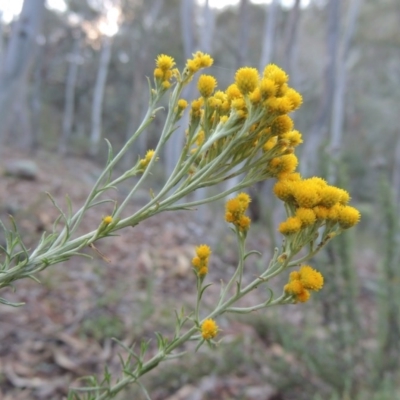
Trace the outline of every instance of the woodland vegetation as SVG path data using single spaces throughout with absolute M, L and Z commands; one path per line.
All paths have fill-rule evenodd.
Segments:
M 358 400 L 385 400 L 400 397 L 400 290 L 400 244 L 400 3 L 396 0 L 312 0 L 308 2 L 272 0 L 269 4 L 254 4 L 249 0 L 240 0 L 237 5 L 213 9 L 211 1 L 179 0 L 68 0 L 62 1 L 24 0 L 21 14 L 10 20 L 0 18 L 0 215 L 3 222 L 12 214 L 29 246 L 35 246 L 43 231 L 49 230 L 58 214 L 44 194 L 48 191 L 62 204 L 67 193 L 76 207 L 81 205 L 107 160 L 107 138 L 117 152 L 136 130 L 149 106 L 147 77 L 152 78 L 155 60 L 158 54 L 171 54 L 180 70 L 197 50 L 213 55 L 214 63 L 208 72 L 217 78 L 219 88 L 227 88 L 239 66 L 251 66 L 261 71 L 268 62 L 281 66 L 290 75 L 290 85 L 303 95 L 303 105 L 292 117 L 305 142 L 296 150 L 302 176 L 319 176 L 348 190 L 362 217 L 359 226 L 335 239 L 313 262 L 325 275 L 325 288 L 309 302 L 240 316 L 231 315 L 221 322 L 225 338 L 215 352 L 204 347 L 196 354 L 165 364 L 145 378 L 153 399 Z M 195 296 L 190 279 L 193 246 L 207 239 L 215 246 L 214 282 L 222 279 L 225 266 L 234 264 L 237 253 L 221 216 L 222 202 L 195 211 L 162 214 L 117 237 L 104 240 L 90 254 L 95 260 L 71 259 L 38 275 L 42 285 L 29 281 L 17 282 L 15 293 L 6 288 L 8 299 L 27 304 L 16 309 L 0 305 L 0 399 L 66 399 L 68 386 L 82 375 L 101 374 L 105 364 L 117 371 L 119 347 L 109 339 L 114 336 L 127 345 L 152 337 L 154 331 L 167 332 L 174 328 L 168 317 L 179 292 L 183 304 L 189 304 Z M 252 187 L 250 212 L 254 225 L 247 241 L 266 256 L 254 262 L 248 276 L 256 276 L 282 238 L 277 229 L 284 211 L 273 197 L 270 182 Z M 148 190 L 157 189 L 172 171 L 180 151 L 189 117 L 188 112 L 158 161 Z M 126 169 L 157 144 L 160 126 L 158 117 L 121 161 Z M 182 97 L 190 101 L 196 97 L 195 82 L 185 87 Z M 117 398 L 146 399 L 136 387 Z M 90 214 L 83 228 L 93 229 L 98 225 L 99 215 Z M 148 195 L 145 189 L 128 209 L 136 210 Z M 203 189 L 194 194 L 200 198 L 207 194 Z M 118 195 L 123 199 L 127 186 Z M 0 246 L 5 240 L 0 232 Z

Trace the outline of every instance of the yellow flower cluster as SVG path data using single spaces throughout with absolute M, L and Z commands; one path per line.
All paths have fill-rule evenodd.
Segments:
M 196 247 L 196 255 L 192 260 L 192 264 L 197 274 L 200 278 L 204 277 L 208 272 L 208 269 L 209 257 L 211 254 L 211 250 L 209 246 L 204 244 L 203 244 Z
M 209 340 L 213 338 L 217 335 L 219 329 L 216 323 L 213 319 L 207 319 L 202 323 L 201 328 L 201 334 L 203 339 L 205 340 Z
M 192 103 L 191 114 L 191 126 L 204 130 L 206 140 L 217 129 L 219 124 L 223 125 L 230 121 L 234 127 L 231 135 L 215 142 L 213 152 L 208 154 L 209 159 L 211 154 L 215 159 L 228 145 L 233 144 L 230 154 L 234 160 L 235 165 L 248 159 L 262 158 L 263 164 L 259 170 L 263 175 L 260 180 L 295 171 L 298 161 L 293 153 L 295 147 L 302 143 L 302 136 L 297 130 L 293 130 L 293 121 L 287 114 L 297 109 L 302 101 L 301 95 L 287 85 L 288 77 L 284 71 L 275 65 L 271 64 L 266 67 L 261 77 L 256 69 L 249 67 L 240 68 L 235 75 L 235 82 L 224 91 L 217 90 L 213 95 L 216 85 L 216 79 L 209 75 L 203 75 L 199 77 L 198 87 L 201 97 Z M 255 122 L 248 125 L 246 133 L 241 130 L 249 119 Z
M 143 169 L 145 169 L 148 165 L 152 159 L 155 153 L 155 151 L 153 150 L 148 150 L 144 158 L 142 158 L 139 162 L 140 167 Z
M 238 70 L 235 75 L 235 81 L 238 88 L 242 95 L 246 95 L 253 92 L 258 86 L 259 77 L 257 69 L 248 67 L 245 67 Z
M 260 75 L 256 68 L 244 67 L 237 70 L 233 83 L 224 91 L 217 90 L 217 81 L 212 75 L 200 75 L 197 86 L 201 96 L 191 103 L 190 124 L 187 135 L 189 155 L 197 154 L 188 172 L 193 176 L 198 168 L 210 165 L 209 183 L 231 177 L 236 166 L 244 173 L 250 173 L 252 183 L 274 177 L 278 179 L 274 191 L 277 197 L 287 203 L 289 212 L 288 219 L 280 225 L 279 230 L 284 236 L 297 233 L 304 229 L 309 233 L 325 224 L 331 229 L 335 228 L 346 229 L 356 225 L 361 218 L 358 210 L 348 205 L 350 197 L 346 191 L 327 184 L 323 179 L 315 178 L 303 179 L 296 171 L 298 160 L 295 154 L 295 148 L 303 142 L 301 133 L 294 129 L 293 119 L 288 115 L 302 104 L 302 96 L 288 85 L 289 76 L 275 64 L 268 64 Z M 241 203 L 236 198 L 227 201 L 225 219 L 235 225 L 240 231 L 245 232 L 249 228 L 250 220 L 241 209 Z M 199 69 L 212 65 L 213 59 L 207 54 L 197 52 L 187 63 L 180 82 L 186 84 Z M 157 68 L 161 71 L 170 71 L 174 64 L 173 58 L 162 55 L 157 58 Z
M 302 265 L 299 271 L 295 271 L 291 272 L 289 277 L 289 281 L 284 287 L 284 291 L 289 295 L 293 296 L 296 302 L 306 302 L 310 297 L 310 291 L 319 291 L 323 287 L 324 281 L 322 274 L 314 269 L 308 265 Z
M 217 84 L 216 80 L 213 76 L 204 74 L 199 77 L 197 88 L 202 96 L 202 97 L 206 98 L 210 97 L 214 90 Z
M 192 75 L 198 71 L 203 68 L 209 67 L 213 64 L 213 60 L 211 56 L 202 52 L 198 51 L 199 52 L 194 53 L 192 59 L 187 60 L 186 67 L 185 69 L 188 70 L 190 75 Z
M 154 76 L 161 84 L 164 89 L 168 89 L 170 86 L 170 80 L 174 74 L 173 68 L 175 64 L 175 62 L 173 58 L 167 55 L 162 54 L 157 57 L 156 62 L 156 67 L 154 71 Z
M 292 206 L 294 211 L 294 215 L 289 216 L 288 219 L 280 224 L 279 230 L 282 234 L 287 235 L 293 234 L 298 232 L 303 228 L 310 226 L 314 226 L 318 227 L 325 223 L 338 224 L 340 228 L 347 229 L 358 223 L 360 219 L 360 212 L 355 208 L 347 205 L 350 199 L 348 192 L 342 189 L 327 184 L 325 180 L 315 177 L 306 179 L 302 179 L 298 173 L 290 173 L 281 175 L 273 190 L 277 197 Z
M 235 198 L 229 199 L 226 203 L 225 207 L 226 209 L 225 216 L 225 220 L 230 223 L 233 223 L 238 230 L 242 232 L 247 232 L 250 226 L 251 220 L 248 216 L 244 215 L 246 211 L 251 200 L 250 196 L 244 192 L 238 194 Z

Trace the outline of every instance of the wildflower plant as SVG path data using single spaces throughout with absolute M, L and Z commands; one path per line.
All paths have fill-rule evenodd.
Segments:
M 193 79 L 198 71 L 212 65 L 213 59 L 207 54 L 197 52 L 187 61 L 183 71 L 176 70 L 174 59 L 167 55 L 157 56 L 153 82 L 149 81 L 150 100 L 148 110 L 139 128 L 115 156 L 108 140 L 108 157 L 106 165 L 82 207 L 74 214 L 70 203 L 66 213 L 51 199 L 60 214 L 50 233 L 44 232 L 38 246 L 30 252 L 24 245 L 15 224 L 10 231 L 3 225 L 6 235 L 6 246 L 0 249 L 4 257 L 0 269 L 0 288 L 12 286 L 13 282 L 23 278 L 37 279 L 36 274 L 50 266 L 76 256 L 84 256 L 83 250 L 101 238 L 112 236 L 118 231 L 165 211 L 194 209 L 198 205 L 224 198 L 235 192 L 240 193 L 226 201 L 225 219 L 232 227 L 239 251 L 238 263 L 233 275 L 222 282 L 219 298 L 210 312 L 202 311 L 202 297 L 209 286 L 208 273 L 212 265 L 212 249 L 206 244 L 197 245 L 192 262 L 197 291 L 197 300 L 191 312 L 176 312 L 176 329 L 169 339 L 157 333 L 158 352 L 151 357 L 147 356 L 148 343 L 142 343 L 139 348 L 126 348 L 128 356 L 122 363 L 122 376 L 115 380 L 106 369 L 102 382 L 90 377 L 88 387 L 72 390 L 68 399 L 110 399 L 132 382 L 138 384 L 150 399 L 140 381 L 141 377 L 162 362 L 183 355 L 177 351 L 188 340 L 197 340 L 197 348 L 204 344 L 214 345 L 217 337 L 224 337 L 217 321 L 219 316 L 225 313 L 247 313 L 273 306 L 308 301 L 311 291 L 321 290 L 324 277 L 310 266 L 304 264 L 334 237 L 357 223 L 360 217 L 358 210 L 348 205 L 350 197 L 345 190 L 331 186 L 321 178 L 303 178 L 296 171 L 298 161 L 294 149 L 302 143 L 302 135 L 295 129 L 289 114 L 299 108 L 302 102 L 302 96 L 288 85 L 288 75 L 275 64 L 267 65 L 261 76 L 256 69 L 247 67 L 238 69 L 233 82 L 225 91 L 217 90 L 217 81 L 213 76 L 201 74 L 196 83 L 200 96 L 189 104 L 181 95 L 182 89 Z M 246 238 L 252 222 L 246 214 L 251 198 L 242 190 L 269 178 L 277 179 L 273 192 L 284 204 L 288 218 L 280 224 L 279 229 L 283 236 L 282 247 L 276 248 L 271 260 L 262 273 L 251 282 L 244 285 L 243 276 L 247 257 L 254 252 L 246 250 Z M 131 215 L 127 215 L 126 206 L 142 186 L 161 157 L 162 149 L 173 134 L 187 107 L 190 115 L 184 143 L 174 169 L 160 190 L 149 194 L 149 202 Z M 151 123 L 160 109 L 157 103 L 169 92 L 168 112 L 156 147 L 150 150 L 131 167 L 115 178 L 112 172 L 122 157 Z M 263 302 L 249 307 L 234 306 L 243 297 L 283 273 L 289 274 L 288 282 L 277 297 L 271 289 Z M 79 236 L 77 232 L 85 212 L 104 203 L 113 203 L 113 212 L 99 220 L 97 229 Z M 200 200 L 187 200 L 189 194 L 202 187 L 210 187 L 237 177 L 239 181 L 230 188 Z M 113 200 L 111 190 L 134 176 L 139 177 L 121 204 Z M 3 304 L 18 306 L 4 299 L 0 299 Z

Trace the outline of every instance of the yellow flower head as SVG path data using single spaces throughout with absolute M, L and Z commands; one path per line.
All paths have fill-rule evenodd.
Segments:
M 338 211 L 338 220 L 339 224 L 343 229 L 347 229 L 355 225 L 359 222 L 361 216 L 359 211 L 355 208 L 350 206 L 341 206 Z
M 293 182 L 287 179 L 283 179 L 275 183 L 273 190 L 275 195 L 281 200 L 287 202 L 291 201 L 293 197 Z
M 281 115 L 281 116 L 276 117 L 272 123 L 271 128 L 271 133 L 274 135 L 281 135 L 293 129 L 293 121 L 289 116 L 285 115 Z
M 201 267 L 202 261 L 200 258 L 201 257 L 196 256 L 192 258 L 192 262 L 193 266 L 197 269 Z
M 315 177 L 308 178 L 307 181 L 310 182 L 311 182 L 317 186 L 315 187 L 322 188 L 320 189 L 327 187 L 328 185 L 326 181 L 322 178 L 318 177 L 313 176 Z
M 244 192 L 240 192 L 236 197 L 237 200 L 239 201 L 243 208 L 243 213 L 247 208 L 248 206 L 251 201 L 251 200 L 250 196 L 246 193 Z
M 305 289 L 295 297 L 297 302 L 299 302 L 304 303 L 308 301 L 310 297 L 310 292 L 306 289 Z
M 332 206 L 333 207 L 328 208 L 328 214 L 326 219 L 333 222 L 337 222 L 339 217 L 339 213 L 342 207 L 339 203 L 337 203 Z
M 297 295 L 303 292 L 304 288 L 300 280 L 294 279 L 292 280 L 290 280 L 289 283 L 284 286 L 284 289 L 285 293 L 293 295 Z
M 247 232 L 250 226 L 251 220 L 248 216 L 242 214 L 236 223 L 237 227 L 238 225 L 239 230 L 243 232 Z
M 313 208 L 313 210 L 317 219 L 322 220 L 324 220 L 328 218 L 329 210 L 328 208 L 321 206 L 317 206 Z
M 297 181 L 293 183 L 293 195 L 299 207 L 310 208 L 314 207 L 318 203 L 319 197 L 316 185 L 314 182 L 307 180 L 303 180 L 301 181 Z
M 230 101 L 231 101 L 234 99 L 241 98 L 242 96 L 242 95 L 239 89 L 236 84 L 231 84 L 226 90 L 227 99 Z
M 260 89 L 257 86 L 254 91 L 249 94 L 249 98 L 252 104 L 257 104 L 261 101 L 262 97 Z
M 205 68 L 210 67 L 213 63 L 213 58 L 208 54 L 203 53 L 199 51 L 195 53 L 195 55 L 200 61 L 201 68 Z
M 217 335 L 219 329 L 216 323 L 213 319 L 207 319 L 202 323 L 201 328 L 201 334 L 203 339 L 205 340 L 209 340 L 213 338 Z
M 300 276 L 300 281 L 304 288 L 309 290 L 318 291 L 323 287 L 324 281 L 322 274 L 308 265 L 304 265 L 300 268 L 299 272 Z
M 314 224 L 316 220 L 316 216 L 313 210 L 312 209 L 304 208 L 298 208 L 296 211 L 296 216 L 301 220 L 302 226 L 308 226 Z
M 153 150 L 148 150 L 144 158 L 140 160 L 140 166 L 143 168 L 147 167 L 147 166 L 150 162 L 152 159 L 155 153 L 155 151 Z
M 228 199 L 225 206 L 227 211 L 233 214 L 238 214 L 242 212 L 242 205 L 240 201 L 236 198 L 231 198 L 233 199 Z
M 297 91 L 292 88 L 288 88 L 285 93 L 285 97 L 289 99 L 292 105 L 292 107 L 291 111 L 293 111 L 299 108 L 302 103 L 303 100 L 301 95 Z
M 186 67 L 189 71 L 192 74 L 196 73 L 201 67 L 201 62 L 199 59 L 195 58 L 193 59 L 188 59 L 186 63 Z
M 300 231 L 302 225 L 301 220 L 297 217 L 289 217 L 286 221 L 282 222 L 279 227 L 278 231 L 284 235 L 287 235 L 294 234 Z
M 113 220 L 112 216 L 109 215 L 103 218 L 103 222 L 104 224 L 109 225 Z
M 292 147 L 295 147 L 302 143 L 303 143 L 302 136 L 300 132 L 296 130 L 291 130 L 293 131 L 286 132 L 281 135 L 281 138 L 286 140 L 288 141 L 288 145 Z
M 264 103 L 267 108 L 269 112 L 274 113 L 278 115 L 283 115 L 288 113 L 292 110 L 292 106 L 290 101 L 288 98 L 284 97 L 272 97 L 267 99 Z
M 260 91 L 264 99 L 267 98 L 275 96 L 277 92 L 277 86 L 275 82 L 271 79 L 265 78 L 263 78 L 260 83 Z
M 340 193 L 341 194 L 339 202 L 343 205 L 345 205 L 350 201 L 350 197 L 349 193 L 345 190 L 340 188 L 338 188 L 338 190 Z
M 177 103 L 178 107 L 182 110 L 186 108 L 188 106 L 188 102 L 184 99 L 179 99 Z
M 209 246 L 204 244 L 197 246 L 195 250 L 198 257 L 203 260 L 208 258 L 211 254 L 211 250 Z
M 191 106 L 191 110 L 190 112 L 192 116 L 197 118 L 201 117 L 202 110 L 201 109 L 201 108 L 203 104 L 203 98 L 198 98 L 200 99 L 194 100 L 192 101 Z
M 339 202 L 342 196 L 340 189 L 336 188 L 337 187 L 327 185 L 327 186 L 323 188 L 320 192 L 320 199 L 319 204 L 328 208 L 332 207 L 335 204 Z
M 168 55 L 162 54 L 158 56 L 156 60 L 156 64 L 157 68 L 158 68 L 164 72 L 172 68 L 175 64 L 174 59 Z
M 154 76 L 156 79 L 160 79 L 163 78 L 164 74 L 164 71 L 163 70 L 159 68 L 155 68 L 154 72 Z
M 298 158 L 293 154 L 288 154 L 282 156 L 271 159 L 268 164 L 267 169 L 268 173 L 273 176 L 276 176 L 280 174 L 285 174 L 294 172 L 298 164 Z
M 238 69 L 235 75 L 235 82 L 240 91 L 244 96 L 255 90 L 258 84 L 259 78 L 257 69 L 248 67 Z
M 277 143 L 277 137 L 275 136 L 266 141 L 264 145 L 263 146 L 263 151 L 266 152 L 267 152 L 275 147 Z
M 295 154 L 288 154 L 280 157 L 281 161 L 280 172 L 282 174 L 286 174 L 294 172 L 297 167 L 298 163 L 298 160 Z
M 209 97 L 208 101 L 208 105 L 212 108 L 216 109 L 220 109 L 222 105 L 222 101 L 214 96 L 210 97 Z
M 281 176 L 280 179 L 283 179 L 294 182 L 295 181 L 300 181 L 302 179 L 301 174 L 297 172 L 292 172 L 294 173 L 291 173 Z
M 211 56 L 210 56 L 199 51 L 194 54 L 192 59 L 188 59 L 186 65 L 186 67 L 189 71 L 192 74 L 196 73 L 199 69 L 208 67 L 212 65 L 213 64 L 213 60 Z
M 268 78 L 273 80 L 276 84 L 281 85 L 288 82 L 288 75 L 281 68 L 274 64 L 270 64 L 265 67 L 263 74 L 264 78 Z
M 209 75 L 201 75 L 199 78 L 197 86 L 199 91 L 202 96 L 206 98 L 210 97 L 214 90 L 217 84 L 216 80 L 213 76 Z
M 297 271 L 292 271 L 289 275 L 289 282 L 295 281 L 296 280 L 300 280 L 300 273 Z
M 207 275 L 208 271 L 208 267 L 206 266 L 201 267 L 198 271 L 198 276 L 202 278 L 206 275 Z
M 289 88 L 287 84 L 286 83 L 282 83 L 284 84 L 278 85 L 278 89 L 276 95 L 277 97 L 281 97 L 285 96 L 287 91 Z M 289 101 L 291 100 L 289 99 L 288 99 Z M 291 107 L 292 109 L 292 104 Z

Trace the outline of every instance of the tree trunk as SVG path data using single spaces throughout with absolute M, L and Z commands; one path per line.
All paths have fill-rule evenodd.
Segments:
M 296 50 L 298 47 L 298 31 L 300 16 L 300 8 L 301 0 L 296 0 L 293 6 L 290 11 L 290 14 L 285 27 L 283 49 L 284 53 L 282 59 L 282 66 L 286 72 L 290 75 L 291 79 L 291 86 L 293 86 L 293 82 L 298 82 L 296 75 L 297 68 L 295 68 L 296 62 Z
M 129 120 L 126 132 L 126 141 L 134 134 L 147 110 L 148 96 L 147 81 L 143 79 L 146 74 L 145 66 L 148 49 L 148 41 L 142 40 L 140 46 L 136 42 L 132 47 L 134 56 L 134 60 L 132 82 L 132 88 L 130 98 L 130 107 Z M 122 162 L 125 169 L 130 168 L 134 163 L 139 155 L 143 156 L 147 148 L 147 136 L 145 132 L 142 132 L 135 144 L 125 155 Z M 143 21 L 143 30 L 141 33 L 143 38 L 150 34 L 162 10 L 164 0 L 156 0 L 153 4 L 151 9 Z
M 8 124 L 10 121 L 10 115 L 21 80 L 24 80 L 28 73 L 31 63 L 35 48 L 35 42 L 36 36 L 40 28 L 44 11 L 44 0 L 25 0 L 18 20 L 13 27 L 10 39 L 2 61 L 2 67 L 0 79 L 0 142 L 4 140 L 4 136 L 8 129 Z
M 350 4 L 348 14 L 348 19 L 345 33 L 343 38 L 341 55 L 338 59 L 336 73 L 336 85 L 333 97 L 333 106 L 331 124 L 331 130 L 329 150 L 330 156 L 332 161 L 329 167 L 329 179 L 333 182 L 335 182 L 337 165 L 340 160 L 342 143 L 345 105 L 345 98 L 346 94 L 348 62 L 352 39 L 354 35 L 357 20 L 362 0 L 353 0 Z
M 249 27 L 249 0 L 240 0 L 239 9 L 238 33 L 237 44 L 237 69 L 247 64 L 248 59 Z
M 326 135 L 329 124 L 332 111 L 333 95 L 336 82 L 336 73 L 337 51 L 339 39 L 340 15 L 340 6 L 341 0 L 332 0 L 328 3 L 327 10 L 328 14 L 327 35 L 327 60 L 325 70 L 324 90 L 321 96 L 319 109 L 317 110 L 316 117 L 308 135 L 305 135 L 305 142 L 302 149 L 301 174 L 308 175 L 315 173 L 319 157 L 321 144 Z
M 41 126 L 40 121 L 42 106 L 42 82 L 44 55 L 44 40 L 38 45 L 38 54 L 36 57 L 36 61 L 33 74 L 33 82 L 31 92 L 32 92 L 30 100 L 31 116 L 31 120 L 32 134 L 30 144 L 30 150 L 33 151 L 37 150 L 39 146 L 39 139 L 41 132 Z
M 274 49 L 276 25 L 276 23 L 278 12 L 279 0 L 273 0 L 269 6 L 265 4 L 265 12 L 266 14 L 264 26 L 264 32 L 262 38 L 262 47 L 260 60 L 259 69 L 262 72 L 266 65 L 271 62 Z
M 82 62 L 81 56 L 80 55 L 82 40 L 80 33 L 78 33 L 75 39 L 71 54 L 67 55 L 66 60 L 69 64 L 67 73 L 65 91 L 65 96 L 64 111 L 62 127 L 62 131 L 58 147 L 58 152 L 61 154 L 65 154 L 67 150 L 67 143 L 71 135 L 74 118 L 75 96 L 75 91 L 78 74 L 79 66 Z
M 89 153 L 93 157 L 97 155 L 99 151 L 102 134 L 102 114 L 104 94 L 109 65 L 111 56 L 112 38 L 107 36 L 104 36 L 97 77 L 93 97 L 91 120 L 92 124 Z
M 190 59 L 195 46 L 194 41 L 194 34 L 193 30 L 194 22 L 194 0 L 182 0 L 180 9 L 181 31 L 183 43 L 183 47 L 184 59 Z

